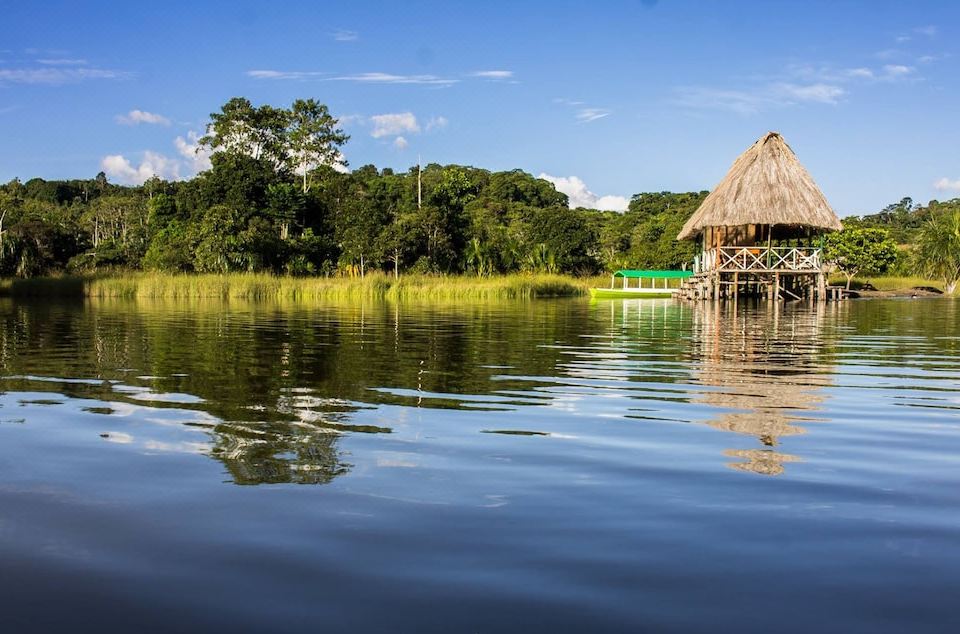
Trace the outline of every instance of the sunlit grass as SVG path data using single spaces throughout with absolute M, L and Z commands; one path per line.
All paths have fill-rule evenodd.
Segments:
M 362 277 L 294 277 L 247 273 L 219 275 L 199 274 L 128 273 L 108 276 L 41 278 L 7 281 L 7 291 L 13 295 L 46 297 L 61 296 L 108 298 L 166 298 L 170 299 L 207 298 L 261 300 L 273 299 L 296 300 L 386 298 L 399 300 L 406 299 L 519 299 L 586 295 L 593 281 L 568 276 L 540 274 L 519 274 L 482 278 L 471 276 L 401 276 L 398 280 L 389 275 L 377 272 Z

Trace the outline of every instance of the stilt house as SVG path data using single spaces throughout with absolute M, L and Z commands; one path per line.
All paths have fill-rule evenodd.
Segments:
M 708 196 L 678 234 L 680 240 L 696 240 L 700 246 L 694 262 L 694 275 L 685 286 L 685 296 L 695 298 L 716 298 L 746 295 L 764 295 L 771 298 L 799 298 L 805 296 L 827 299 L 825 263 L 822 256 L 823 234 L 841 229 L 840 221 L 820 190 L 779 133 L 769 132 L 761 138 L 737 159 L 725 177 Z

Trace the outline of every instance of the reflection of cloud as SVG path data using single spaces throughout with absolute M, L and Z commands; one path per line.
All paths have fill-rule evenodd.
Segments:
M 108 442 L 119 444 L 130 444 L 134 441 L 134 437 L 128 433 L 110 431 L 100 435 Z
M 209 450 L 209 444 L 198 442 L 168 442 L 153 440 L 147 440 L 142 445 L 143 448 L 149 451 L 195 454 L 206 454 Z

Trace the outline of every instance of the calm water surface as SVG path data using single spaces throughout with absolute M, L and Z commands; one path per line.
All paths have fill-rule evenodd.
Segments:
M 77 630 L 314 632 L 653 631 L 959 631 L 960 568 L 960 302 L 935 299 L 854 301 L 815 307 L 726 306 L 706 309 L 653 300 L 591 303 L 581 300 L 466 305 L 380 303 L 309 306 L 208 302 L 0 303 L 0 627 L 4 632 Z

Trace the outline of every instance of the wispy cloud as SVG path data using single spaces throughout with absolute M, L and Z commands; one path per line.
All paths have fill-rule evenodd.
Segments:
M 934 188 L 939 191 L 960 191 L 960 177 L 954 180 L 944 177 L 934 182 Z
M 255 79 L 278 80 L 295 80 L 318 79 L 330 73 L 326 73 L 315 71 L 284 71 L 261 69 L 256 70 L 250 70 L 246 72 L 246 75 Z
M 512 79 L 514 75 L 514 72 L 510 70 L 482 70 L 480 71 L 476 71 L 470 74 L 473 77 L 498 80 Z
M 604 108 L 598 108 L 588 107 L 586 108 L 582 108 L 578 110 L 575 116 L 578 121 L 585 123 L 592 122 L 607 117 L 613 112 Z
M 568 196 L 570 208 L 584 207 L 594 209 L 617 211 L 626 211 L 629 201 L 626 197 L 612 195 L 600 196 L 590 191 L 583 180 L 576 176 L 565 177 L 553 176 L 542 172 L 538 177 L 553 184 L 558 191 Z
M 394 148 L 401 151 L 407 148 L 409 144 L 407 140 L 402 136 L 397 136 L 394 140 L 392 144 Z
M 340 29 L 333 32 L 329 35 L 336 41 L 343 42 L 348 42 L 357 41 L 359 38 L 359 33 L 356 31 Z
M 38 84 L 43 85 L 60 85 L 81 82 L 91 80 L 125 80 L 133 78 L 135 74 L 130 72 L 97 68 L 82 68 L 45 67 L 41 68 L 0 68 L 0 83 Z
M 722 89 L 707 87 L 687 86 L 676 89 L 676 96 L 673 101 L 678 106 L 693 109 L 704 109 L 725 110 L 744 115 L 748 115 L 778 104 L 770 95 L 766 87 L 754 91 Z
M 429 119 L 426 124 L 425 128 L 428 132 L 434 130 L 445 128 L 449 122 L 447 118 L 442 116 L 434 116 Z
M 435 85 L 451 85 L 459 82 L 459 79 L 446 78 L 428 74 L 406 75 L 394 74 L 379 72 L 369 72 L 350 75 L 332 76 L 330 72 L 310 71 L 287 71 L 268 69 L 256 69 L 245 71 L 248 77 L 261 80 L 301 80 L 342 81 L 375 84 L 412 84 Z
M 933 37 L 937 35 L 939 31 L 938 27 L 934 25 L 927 25 L 925 26 L 917 27 L 913 29 L 913 32 L 922 35 L 929 37 Z
M 912 67 L 900 64 L 889 64 L 883 66 L 882 71 L 883 70 L 882 78 L 890 80 L 900 79 L 912 74 L 915 69 Z
M 778 83 L 773 86 L 771 91 L 774 98 L 781 97 L 788 102 L 812 102 L 828 104 L 836 104 L 845 93 L 844 89 L 834 85 L 819 83 L 804 85 L 789 83 Z
M 333 77 L 329 80 L 338 81 L 346 81 L 363 83 L 382 84 L 414 84 L 437 85 L 451 85 L 459 82 L 460 80 L 424 74 L 420 75 L 401 75 L 379 72 L 369 72 L 357 74 Z
M 605 108 L 588 106 L 582 101 L 565 98 L 555 98 L 552 102 L 574 109 L 574 117 L 577 122 L 582 123 L 588 123 L 602 119 L 612 114 L 612 110 Z
M 370 119 L 374 127 L 370 134 L 375 138 L 380 138 L 386 136 L 397 136 L 406 133 L 419 133 L 421 129 L 415 115 L 410 112 L 404 112 L 402 113 L 390 113 L 371 116 Z
M 83 66 L 88 64 L 87 60 L 83 59 L 67 58 L 49 58 L 45 59 L 37 59 L 36 62 L 43 65 L 54 66 Z
M 138 125 L 142 123 L 147 124 L 170 126 L 170 120 L 162 115 L 145 111 L 134 109 L 123 115 L 117 115 L 114 120 L 121 125 Z
M 734 88 L 707 86 L 682 86 L 676 88 L 674 103 L 688 108 L 725 110 L 748 115 L 772 108 L 809 104 L 837 105 L 854 90 L 867 85 L 918 80 L 915 66 L 898 63 L 888 63 L 875 67 L 846 67 L 829 65 L 797 64 L 789 65 L 776 76 L 753 77 Z

